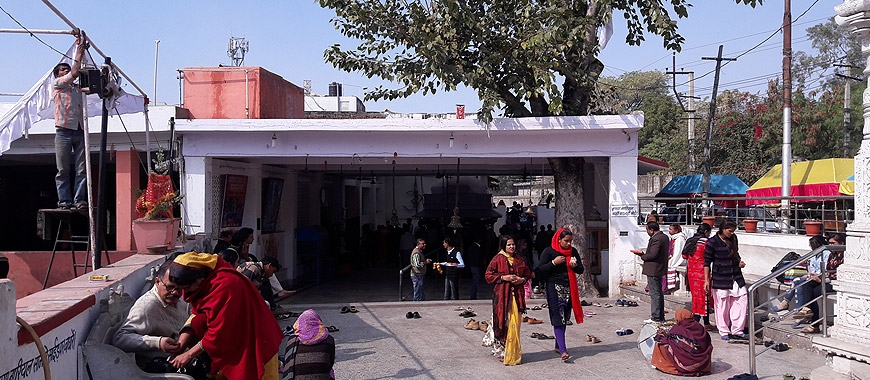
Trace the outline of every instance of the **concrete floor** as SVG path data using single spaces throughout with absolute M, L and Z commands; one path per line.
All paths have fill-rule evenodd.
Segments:
M 333 335 L 337 343 L 335 371 L 337 378 L 352 379 L 550 379 L 565 378 L 588 379 L 669 379 L 674 377 L 651 368 L 637 347 L 637 335 L 649 313 L 648 303 L 642 302 L 639 307 L 585 307 L 597 314 L 587 317 L 584 324 L 569 326 L 566 339 L 572 359 L 564 364 L 553 350 L 554 341 L 531 338 L 533 332 L 552 334 L 546 310 L 529 311 L 529 316 L 544 320 L 544 324 L 534 325 L 523 324 L 521 328 L 523 364 L 508 368 L 490 354 L 490 349 L 481 346 L 483 332 L 463 329 L 467 319 L 459 317 L 455 306 L 472 307 L 478 315 L 475 319 L 488 319 L 491 312 L 491 286 L 481 283 L 480 300 L 442 301 L 443 279 L 430 277 L 426 286 L 429 302 L 399 301 L 398 270 L 368 269 L 333 281 L 307 288 L 280 303 L 297 313 L 312 307 L 321 315 L 325 323 L 340 328 Z M 767 351 L 757 358 L 758 376 L 762 379 L 781 379 L 785 372 L 807 377 L 816 368 L 824 366 L 825 355 L 806 350 L 793 349 L 783 352 Z M 725 379 L 749 371 L 748 345 L 724 342 L 714 332 L 713 373 L 706 378 Z M 637 333 L 629 336 L 616 336 L 615 331 L 621 328 L 631 328 Z M 467 299 L 469 280 L 461 281 L 460 296 Z M 585 334 L 596 335 L 603 342 L 596 344 L 585 342 Z M 340 313 L 341 306 L 355 305 L 359 313 Z M 409 310 L 421 313 L 422 319 L 406 319 L 405 315 Z M 614 299 L 593 299 L 589 302 L 613 303 Z M 404 282 L 405 294 L 410 299 L 410 282 Z M 540 305 L 544 300 L 528 300 L 529 305 Z M 293 324 L 291 320 L 279 321 L 282 327 Z

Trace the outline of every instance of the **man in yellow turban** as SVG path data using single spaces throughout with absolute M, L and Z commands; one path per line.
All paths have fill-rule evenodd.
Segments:
M 229 380 L 245 380 L 256 379 L 267 380 L 278 379 L 278 366 L 277 355 L 283 334 L 276 320 L 250 280 L 217 255 L 189 252 L 177 256 L 169 268 L 169 280 L 183 292 L 184 300 L 191 305 L 192 315 L 190 322 L 183 330 L 178 342 L 185 347 L 189 340 L 200 339 L 198 343 L 189 350 L 173 359 L 172 364 L 177 368 L 182 368 L 193 358 L 205 351 L 212 358 L 212 372 L 218 371 Z

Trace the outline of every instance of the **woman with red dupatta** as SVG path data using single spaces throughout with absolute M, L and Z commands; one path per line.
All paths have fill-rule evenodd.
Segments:
M 573 233 L 565 228 L 560 228 L 553 236 L 550 247 L 544 249 L 540 256 L 540 263 L 535 269 L 535 277 L 546 284 L 546 292 L 550 321 L 553 326 L 556 343 L 555 349 L 560 353 L 563 361 L 570 359 L 565 342 L 566 325 L 569 324 L 572 310 L 578 323 L 583 323 L 583 313 L 579 298 L 579 293 L 576 275 L 584 273 L 584 269 L 578 251 L 572 247 Z
M 503 235 L 500 239 L 499 247 L 500 251 L 491 261 L 486 269 L 485 276 L 487 283 L 494 284 L 493 297 L 493 329 L 496 345 L 503 345 L 504 353 L 503 361 L 505 365 L 517 365 L 521 363 L 520 331 L 521 315 L 526 309 L 524 294 L 524 286 L 532 277 L 531 271 L 523 259 L 517 255 L 515 241 L 511 236 Z
M 278 380 L 278 349 L 283 338 L 283 334 L 275 318 L 251 281 L 218 256 L 205 253 L 189 252 L 177 256 L 169 268 L 169 278 L 183 293 L 183 298 L 190 304 L 192 315 L 187 325 L 183 328 L 179 343 L 192 348 L 171 360 L 171 365 L 181 369 L 195 357 L 205 352 L 212 358 L 212 371 L 217 371 L 228 380 Z M 200 341 L 194 345 L 189 344 L 196 341 L 192 336 Z
M 684 253 L 683 257 L 688 260 L 687 269 L 688 284 L 691 292 L 691 311 L 693 312 L 695 321 L 700 321 L 703 317 L 705 329 L 714 330 L 716 327 L 710 324 L 709 315 L 711 310 L 712 300 L 711 295 L 704 286 L 705 277 L 704 266 L 704 251 L 712 229 L 708 224 L 702 223 L 697 229 L 696 234 L 687 240 L 686 245 L 693 247 L 688 255 Z

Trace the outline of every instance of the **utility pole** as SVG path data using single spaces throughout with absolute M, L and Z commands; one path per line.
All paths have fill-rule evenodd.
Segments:
M 782 26 L 783 30 L 783 95 L 784 99 L 783 108 L 783 135 L 782 158 L 781 210 L 785 224 L 788 225 L 789 214 L 790 208 L 789 203 L 791 179 L 791 163 L 792 159 L 791 142 L 791 119 L 792 97 L 791 64 L 792 53 L 791 42 L 791 0 L 784 0 L 784 14 Z M 782 233 L 789 233 L 789 229 L 785 228 Z
M 843 127 L 843 157 L 846 158 L 850 157 L 850 136 L 852 128 L 851 121 L 851 110 L 850 106 L 851 102 L 851 80 L 861 81 L 863 79 L 851 76 L 851 70 L 852 66 L 848 64 L 835 64 L 836 67 L 840 67 L 844 69 L 844 74 L 836 74 L 836 75 L 845 79 L 844 104 Z
M 708 121 L 707 134 L 704 149 L 703 177 L 702 186 L 702 198 L 705 202 L 708 199 L 710 187 L 710 173 L 711 147 L 713 131 L 713 126 L 716 113 L 716 102 L 721 66 L 721 61 L 736 61 L 736 58 L 722 58 L 723 49 L 723 45 L 719 45 L 718 54 L 716 58 L 708 57 L 702 57 L 702 60 L 716 60 L 716 65 L 713 90 L 710 105 L 710 111 Z
M 689 88 L 688 95 L 688 101 L 689 105 L 687 111 L 689 115 L 687 119 L 688 125 L 688 168 L 689 174 L 694 174 L 696 169 L 694 148 L 695 130 L 695 120 L 697 119 L 695 105 L 695 99 L 697 98 L 694 94 L 694 72 L 688 72 L 688 84 Z
M 672 75 L 672 89 L 677 100 L 684 112 L 690 114 L 686 118 L 688 122 L 688 143 L 687 156 L 688 172 L 693 175 L 695 170 L 694 153 L 694 139 L 695 135 L 694 128 L 695 119 L 694 94 L 694 72 L 688 71 L 676 71 L 675 52 L 672 59 L 672 71 L 667 71 L 666 75 Z M 689 86 L 688 100 L 689 104 L 688 108 L 684 106 L 681 98 L 684 97 L 676 90 L 676 74 L 689 76 L 688 84 Z

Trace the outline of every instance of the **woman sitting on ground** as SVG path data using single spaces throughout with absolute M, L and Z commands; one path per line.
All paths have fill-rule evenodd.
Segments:
M 679 309 L 674 312 L 676 323 L 669 331 L 660 331 L 655 338 L 656 342 L 653 353 L 651 363 L 656 369 L 669 374 L 687 376 L 698 376 L 709 374 L 711 370 L 712 344 L 711 339 L 704 326 L 693 319 L 692 312 L 686 309 Z
M 297 379 L 335 379 L 333 368 L 335 360 L 335 339 L 329 335 L 328 330 L 317 313 L 312 309 L 308 309 L 301 314 L 293 325 L 294 333 L 290 338 L 283 353 L 285 359 L 281 364 L 282 378 Z
M 485 276 L 487 283 L 494 285 L 493 294 L 493 331 L 496 342 L 504 348 L 504 356 L 503 361 L 505 365 L 516 365 L 521 363 L 520 331 L 521 313 L 525 312 L 524 284 L 531 280 L 532 274 L 524 259 L 517 254 L 514 240 L 511 236 L 505 235 L 500 238 L 499 246 L 500 251 L 491 261 L 486 269 Z

